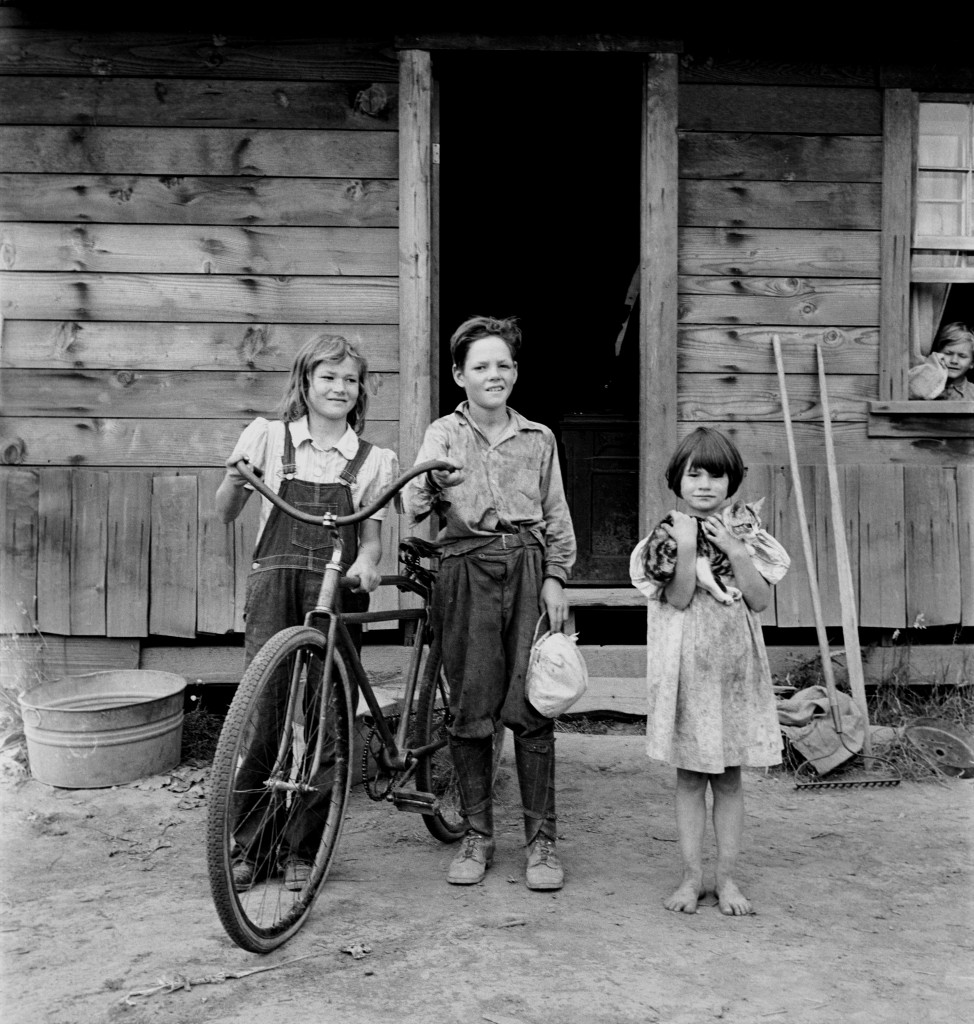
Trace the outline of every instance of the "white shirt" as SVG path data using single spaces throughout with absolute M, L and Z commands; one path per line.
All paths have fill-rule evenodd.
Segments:
M 341 483 L 341 474 L 357 453 L 359 438 L 350 426 L 335 444 L 326 449 L 313 442 L 306 417 L 288 424 L 295 452 L 296 478 L 313 483 Z M 281 422 L 258 417 L 244 429 L 233 451 L 233 457 L 246 455 L 252 466 L 262 471 L 264 480 L 271 489 L 278 493 L 283 479 L 284 426 Z M 373 446 L 350 489 L 354 508 L 358 510 L 371 504 L 399 476 L 398 457 L 394 451 Z M 261 497 L 258 540 L 273 507 L 269 500 Z M 371 518 L 380 521 L 385 518 L 387 508 L 382 508 Z

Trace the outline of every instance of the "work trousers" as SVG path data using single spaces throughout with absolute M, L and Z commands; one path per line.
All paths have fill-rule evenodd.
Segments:
M 525 679 L 532 641 L 540 614 L 539 600 L 543 576 L 543 550 L 529 533 L 503 535 L 486 546 L 462 555 L 444 557 L 435 584 L 432 614 L 434 629 L 441 639 L 443 663 L 450 686 L 451 735 L 464 740 L 491 737 L 499 720 L 517 737 L 543 738 L 553 734 L 553 721 L 538 713 L 525 698 Z

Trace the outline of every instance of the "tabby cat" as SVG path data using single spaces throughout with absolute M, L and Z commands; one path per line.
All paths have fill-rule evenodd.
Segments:
M 697 520 L 697 544 L 696 575 L 697 587 L 708 592 L 718 601 L 728 605 L 741 598 L 741 591 L 723 580 L 732 575 L 729 561 L 725 553 L 710 541 L 703 531 L 702 520 Z M 664 530 L 664 525 L 673 525 L 672 515 L 666 515 L 650 534 L 644 551 L 646 575 L 657 582 L 667 585 L 674 578 L 677 554 L 677 542 Z M 747 544 L 753 540 L 761 528 L 760 511 L 765 501 L 763 497 L 752 503 L 747 503 L 740 499 L 734 501 L 720 515 L 729 532 Z

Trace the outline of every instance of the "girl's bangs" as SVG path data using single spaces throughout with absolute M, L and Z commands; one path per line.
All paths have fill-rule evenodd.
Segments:
M 707 434 L 700 437 L 694 446 L 688 453 L 686 462 L 683 468 L 684 473 L 691 466 L 704 470 L 713 475 L 731 475 L 737 461 L 721 437 L 711 434 Z

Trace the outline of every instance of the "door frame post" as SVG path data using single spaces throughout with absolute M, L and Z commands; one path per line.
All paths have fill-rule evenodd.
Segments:
M 645 64 L 642 140 L 640 302 L 639 532 L 643 537 L 673 499 L 668 494 L 663 472 L 677 440 L 678 220 L 678 66 L 676 53 L 648 53 Z

